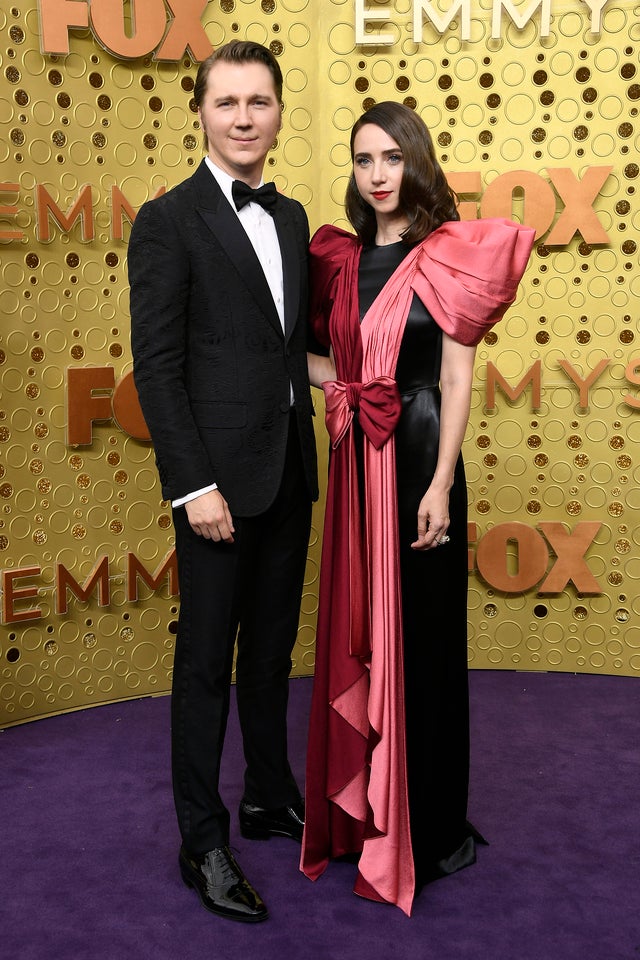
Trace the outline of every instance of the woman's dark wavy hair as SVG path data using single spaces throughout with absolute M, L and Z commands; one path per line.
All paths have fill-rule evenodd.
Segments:
M 276 97 L 282 109 L 283 103 L 282 99 L 283 81 L 282 73 L 279 64 L 269 49 L 258 43 L 252 41 L 232 40 L 216 50 L 199 65 L 194 86 L 194 93 L 193 100 L 198 108 L 202 107 L 207 87 L 209 72 L 217 63 L 222 62 L 237 64 L 260 63 L 267 67 L 272 75 Z M 204 150 L 208 150 L 208 142 L 205 130 L 204 135 Z
M 366 124 L 377 125 L 396 141 L 403 154 L 404 168 L 400 191 L 400 205 L 409 218 L 409 225 L 402 235 L 403 241 L 413 244 L 422 240 L 446 221 L 459 220 L 456 195 L 449 185 L 436 158 L 431 136 L 425 123 L 413 110 L 398 102 L 386 101 L 374 105 L 356 121 L 351 133 L 350 145 L 352 161 L 354 157 L 354 139 L 359 130 Z M 361 241 L 365 244 L 374 243 L 377 227 L 374 209 L 360 196 L 352 171 L 346 193 L 345 206 L 347 216 Z

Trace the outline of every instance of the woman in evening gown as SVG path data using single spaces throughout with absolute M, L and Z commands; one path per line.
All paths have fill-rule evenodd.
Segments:
M 356 235 L 332 226 L 321 227 L 311 243 L 312 319 L 316 339 L 330 349 L 330 356 L 309 355 L 311 383 L 324 389 L 331 451 L 323 546 L 314 689 L 310 722 L 302 870 L 315 880 L 333 857 L 349 857 L 358 861 L 355 892 L 371 899 L 395 903 L 410 915 L 414 895 L 423 884 L 473 863 L 479 836 L 467 820 L 469 749 L 466 613 L 467 581 L 467 498 L 461 447 L 468 419 L 476 344 L 512 303 L 533 242 L 534 231 L 503 219 L 459 223 L 455 198 L 436 159 L 429 132 L 420 118 L 403 104 L 388 102 L 375 105 L 356 122 L 351 135 L 352 170 L 345 208 Z

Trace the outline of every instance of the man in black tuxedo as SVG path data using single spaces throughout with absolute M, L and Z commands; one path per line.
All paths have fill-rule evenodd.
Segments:
M 301 838 L 305 810 L 287 758 L 286 715 L 291 652 L 296 637 L 313 499 L 317 498 L 317 468 L 306 355 L 306 324 L 308 223 L 301 204 L 277 194 L 273 184 L 261 185 L 264 162 L 281 126 L 282 75 L 277 62 L 266 47 L 247 41 L 231 41 L 200 64 L 194 91 L 208 154 L 193 176 L 161 197 L 144 205 L 136 218 L 128 250 L 135 383 L 153 442 L 164 496 L 172 501 L 181 598 L 172 694 L 172 761 L 174 794 L 182 841 L 179 862 L 184 883 L 195 888 L 207 910 L 233 919 L 258 922 L 268 916 L 263 901 L 244 876 L 229 849 L 229 815 L 218 792 L 219 769 L 228 712 L 233 651 L 237 633 L 236 687 L 246 764 L 244 792 L 239 811 L 241 834 L 261 840 L 273 835 Z

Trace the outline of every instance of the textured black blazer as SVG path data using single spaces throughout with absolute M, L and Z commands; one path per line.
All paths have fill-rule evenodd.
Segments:
M 153 442 L 164 498 L 174 500 L 215 482 L 237 516 L 253 516 L 265 511 L 274 499 L 281 481 L 287 440 L 291 383 L 308 488 L 312 499 L 317 498 L 317 468 L 306 355 L 308 222 L 301 204 L 279 194 L 274 219 L 283 258 L 285 322 L 284 334 L 269 287 L 252 246 L 235 213 L 203 160 L 194 175 L 162 196 L 143 205 L 134 222 L 128 252 L 134 377 L 142 408 Z

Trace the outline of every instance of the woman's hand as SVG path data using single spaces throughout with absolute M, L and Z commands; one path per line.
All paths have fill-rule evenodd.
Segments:
M 449 491 L 443 488 L 438 489 L 432 484 L 423 497 L 418 508 L 417 521 L 417 529 L 418 539 L 411 544 L 413 550 L 425 551 L 439 546 L 447 535 L 449 524 Z

